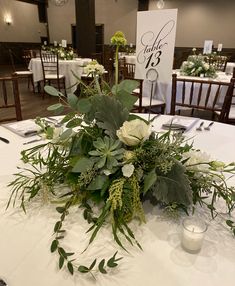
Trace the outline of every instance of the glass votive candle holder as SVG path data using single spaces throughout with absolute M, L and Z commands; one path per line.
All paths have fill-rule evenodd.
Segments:
M 188 218 L 184 219 L 182 225 L 183 225 L 182 234 L 181 244 L 184 250 L 185 250 L 190 253 L 196 253 L 200 252 L 203 242 L 205 234 L 207 230 L 207 224 L 202 220 L 198 218 L 196 218 L 190 217 L 192 218 Z

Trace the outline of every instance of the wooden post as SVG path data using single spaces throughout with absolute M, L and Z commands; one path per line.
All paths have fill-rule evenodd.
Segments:
M 95 31 L 95 0 L 75 0 L 76 20 L 76 40 L 77 52 L 79 56 L 86 57 L 91 57 L 91 54 L 96 52 L 95 51 L 96 36 Z

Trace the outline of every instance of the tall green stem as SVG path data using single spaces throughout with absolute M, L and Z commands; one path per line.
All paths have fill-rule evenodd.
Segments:
M 116 90 L 117 88 L 118 82 L 119 72 L 118 67 L 119 69 L 119 59 L 118 57 L 119 45 L 116 46 L 115 61 L 115 80 Z

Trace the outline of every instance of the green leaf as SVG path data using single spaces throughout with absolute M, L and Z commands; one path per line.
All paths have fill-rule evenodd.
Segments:
M 128 93 L 129 92 L 123 91 L 117 94 L 117 96 L 118 100 L 122 103 L 123 107 L 128 108 L 126 109 L 131 110 L 133 108 L 134 104 L 138 99 L 138 97 Z
M 104 268 L 105 263 L 105 259 L 102 259 L 98 266 L 99 271 L 103 274 L 107 274 L 107 272 Z
M 112 93 L 117 95 L 118 94 L 123 93 L 121 92 L 126 92 L 130 94 L 132 93 L 134 89 L 135 89 L 139 86 L 139 82 L 135 80 L 124 80 L 120 82 L 117 86 L 117 88 L 115 85 L 112 89 Z M 117 94 L 116 92 L 117 90 Z
M 65 209 L 64 207 L 57 207 L 56 210 L 58 213 L 63 213 Z
M 78 113 L 74 112 L 69 112 L 71 113 L 66 114 L 62 120 L 61 121 L 62 124 L 67 122 L 73 118 L 74 118 L 74 116 Z
M 96 258 L 91 264 L 89 268 L 90 271 L 93 269 L 96 263 Z
M 62 140 L 66 140 L 71 137 L 71 136 L 73 132 L 73 130 L 72 129 L 68 129 L 66 130 L 60 135 L 60 139 Z
M 82 273 L 88 273 L 90 271 L 89 268 L 88 268 L 85 266 L 82 265 L 78 267 L 78 271 Z
M 99 175 L 95 177 L 92 181 L 87 188 L 87 190 L 98 190 L 102 189 L 102 188 L 107 181 L 109 181 L 108 177 L 107 177 L 104 175 Z
M 73 118 L 73 119 L 69 121 L 66 125 L 67 128 L 73 128 L 79 126 L 81 125 L 79 124 L 81 124 L 83 120 L 80 118 Z
M 50 249 L 52 253 L 56 251 L 58 247 L 59 242 L 57 241 L 59 240 L 53 240 L 51 244 L 51 248 Z
M 128 110 L 122 106 L 121 102 L 114 97 L 106 96 L 103 95 L 96 98 L 96 116 L 97 124 L 100 128 L 104 129 L 106 134 L 110 135 L 112 138 L 116 138 L 116 132 L 123 124 L 128 118 L 129 114 Z
M 192 190 L 190 185 L 190 181 L 185 173 L 185 168 L 180 162 L 176 161 L 170 172 L 163 176 L 158 175 L 157 180 L 155 185 L 156 187 L 154 191 L 153 190 L 153 194 L 157 199 L 158 200 L 167 204 L 175 202 L 186 206 L 192 203 Z
M 82 98 L 84 99 L 80 99 L 77 104 L 77 110 L 82 113 L 88 113 L 90 111 L 91 107 L 92 106 L 90 101 L 89 98 Z
M 92 168 L 94 164 L 93 160 L 90 159 L 85 157 L 81 157 L 76 163 L 72 170 L 72 172 L 78 173 L 80 172 L 84 172 L 88 170 L 92 169 Z
M 58 96 L 58 98 L 61 94 L 59 91 L 52 86 L 45 86 L 44 88 L 45 92 L 49 94 L 50 95 L 54 96 Z
M 59 261 L 59 269 L 61 269 L 63 267 L 64 263 L 65 260 L 63 256 L 60 256 Z
M 74 271 L 74 270 L 73 266 L 71 262 L 68 262 L 67 265 L 67 267 L 70 273 L 73 275 Z
M 54 227 L 54 232 L 57 232 L 62 226 L 62 222 L 61 221 L 57 221 Z
M 63 248 L 59 247 L 58 249 L 60 256 L 64 256 L 62 257 L 67 258 L 67 254 Z
M 157 177 L 155 170 L 154 168 L 152 171 L 147 174 L 144 178 L 144 188 L 143 193 L 145 194 L 152 186 L 156 181 Z
M 69 105 L 72 109 L 77 110 L 78 97 L 77 96 L 73 94 L 69 94 L 68 96 L 67 94 L 67 100 Z
M 54 104 L 48 107 L 47 110 L 50 111 L 56 111 L 61 110 L 62 107 L 63 109 L 63 105 L 61 103 L 57 103 L 55 104 Z

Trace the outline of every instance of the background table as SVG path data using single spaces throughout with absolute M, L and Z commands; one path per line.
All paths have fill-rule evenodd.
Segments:
M 65 80 L 66 88 L 69 89 L 72 85 L 73 87 L 73 88 L 70 89 L 70 92 L 74 92 L 76 90 L 76 86 L 77 85 L 73 86 L 77 81 L 72 72 L 79 78 L 81 78 L 82 73 L 83 75 L 84 67 L 92 60 L 88 58 L 76 58 L 78 59 L 70 60 L 59 60 L 59 73 L 65 76 Z M 43 74 L 41 60 L 40 58 L 32 58 L 29 64 L 29 68 L 33 73 L 34 82 L 38 82 L 42 80 L 43 80 Z
M 68 218 L 66 225 L 68 232 L 63 242 L 63 246 L 69 251 L 77 251 L 77 257 L 81 263 L 88 264 L 96 257 L 101 259 L 111 257 L 115 251 L 119 249 L 118 256 L 125 257 L 120 262 L 120 266 L 106 275 L 96 274 L 96 281 L 89 276 L 78 274 L 72 276 L 65 270 L 58 271 L 58 258 L 56 254 L 51 254 L 49 249 L 52 240 L 53 227 L 58 217 L 58 213 L 54 209 L 54 205 L 42 205 L 40 199 L 29 206 L 26 215 L 21 209 L 10 207 L 6 212 L 5 207 L 11 191 L 6 184 L 13 179 L 12 174 L 18 171 L 16 167 L 21 165 L 19 152 L 24 148 L 23 142 L 30 140 L 21 137 L 0 126 L 0 134 L 10 140 L 10 145 L 0 141 L 0 227 L 1 231 L 0 240 L 0 277 L 5 278 L 9 286 L 73 286 L 77 285 L 88 286 L 144 286 L 160 285 L 169 286 L 196 286 L 200 285 L 207 286 L 234 286 L 235 239 L 227 229 L 221 225 L 219 217 L 216 221 L 211 221 L 207 210 L 201 209 L 198 214 L 207 220 L 209 227 L 201 252 L 195 255 L 187 253 L 180 246 L 181 218 L 177 220 L 169 218 L 157 207 L 153 207 L 148 202 L 144 205 L 147 223 L 140 226 L 137 222 L 132 222 L 131 226 L 143 248 L 143 251 L 128 245 L 129 254 L 124 252 L 113 242 L 110 226 L 102 229 L 97 238 L 84 254 L 80 254 L 88 242 L 89 237 L 85 233 L 88 227 L 79 210 L 76 206 Z M 235 139 L 235 127 L 215 122 L 210 131 L 195 132 L 195 128 L 184 134 L 195 142 L 195 146 L 209 152 L 214 158 L 228 162 L 235 161 L 234 143 Z M 168 122 L 170 117 L 163 115 L 154 120 L 153 125 L 154 130 L 161 130 L 161 124 Z M 230 184 L 235 183 L 234 177 Z M 32 145 L 26 145 L 29 149 Z

